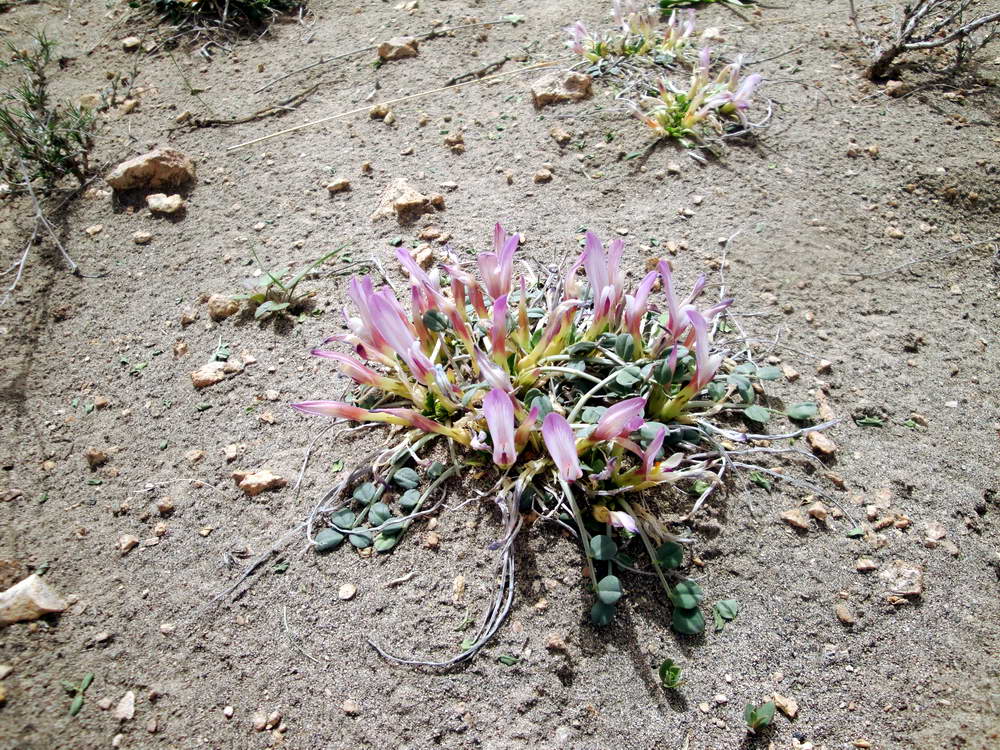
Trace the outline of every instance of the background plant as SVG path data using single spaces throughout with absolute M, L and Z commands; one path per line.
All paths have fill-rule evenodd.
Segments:
M 249 27 L 258 27 L 271 21 L 277 15 L 295 10 L 305 5 L 305 0 L 132 0 L 134 7 L 146 6 L 158 16 L 184 30 L 226 29 L 237 30 Z
M 829 424 L 769 437 L 723 426 L 731 418 L 761 425 L 777 413 L 808 420 L 816 413 L 814 403 L 778 410 L 759 403 L 757 384 L 780 376 L 776 368 L 758 367 L 747 349 L 720 344 L 715 335 L 732 330 L 723 317 L 732 299 L 697 305 L 708 282 L 703 275 L 685 295 L 678 290 L 671 265 L 663 260 L 629 293 L 621 267 L 624 244 L 619 238 L 606 247 L 594 233 L 585 233 L 583 252 L 565 275 L 549 269 L 543 277 L 529 269 L 514 281 L 514 257 L 521 238 L 496 225 L 492 250 L 477 256 L 478 278 L 451 254 L 438 269 L 424 271 L 404 247 L 396 255 L 409 278 L 408 311 L 392 287 L 377 288 L 369 276 L 351 279 L 348 292 L 355 309 L 347 318 L 347 330 L 326 340 L 351 347 L 351 355 L 323 346 L 312 353 L 333 363 L 359 387 L 351 401 L 323 400 L 292 404 L 299 412 L 391 427 L 397 436 L 392 446 L 362 461 L 335 490 L 322 499 L 307 523 L 309 540 L 322 552 L 344 543 L 385 553 L 396 547 L 413 523 L 441 507 L 431 499 L 446 480 L 470 467 L 496 467 L 493 483 L 483 494 L 497 505 L 505 530 L 491 548 L 500 551 L 500 584 L 478 632 L 463 642 L 462 652 L 446 664 L 470 657 L 497 631 L 513 600 L 515 568 L 512 547 L 520 532 L 538 520 L 566 530 L 577 539 L 586 559 L 596 626 L 609 624 L 624 593 L 621 575 L 638 572 L 653 576 L 672 604 L 672 628 L 691 635 L 705 630 L 700 584 L 684 576 L 684 539 L 671 532 L 660 518 L 655 487 L 694 498 L 693 513 L 720 484 L 724 471 L 745 467 L 745 455 L 796 450 L 782 447 L 736 447 L 752 441 L 786 440 Z M 441 460 L 421 456 L 441 442 Z M 373 643 L 382 655 L 406 663 L 432 663 L 394 657 Z
M 38 181 L 40 190 L 49 191 L 63 178 L 72 175 L 79 185 L 84 184 L 93 172 L 90 161 L 96 119 L 92 112 L 66 103 L 55 102 L 49 94 L 47 69 L 52 61 L 55 42 L 41 32 L 33 36 L 35 44 L 31 49 L 19 49 L 9 40 L 4 43 L 12 60 L 0 62 L 0 70 L 15 72 L 16 80 L 12 87 L 0 93 L 0 173 L 14 191 L 26 191 L 25 183 Z
M 872 61 L 866 72 L 867 77 L 874 79 L 886 78 L 900 57 L 909 52 L 947 48 L 953 52 L 952 67 L 956 70 L 970 61 L 977 52 L 1000 35 L 1000 11 L 980 14 L 975 13 L 981 7 L 976 0 L 920 0 L 896 9 L 892 30 L 888 38 L 870 35 L 863 30 L 857 17 L 854 0 L 849 0 L 850 17 L 862 41 L 870 51 Z
M 300 295 L 296 292 L 299 284 L 322 264 L 341 255 L 347 245 L 343 245 L 338 248 L 309 263 L 300 271 L 293 275 L 289 268 L 267 269 L 254 252 L 254 257 L 262 273 L 258 278 L 247 280 L 246 285 L 252 290 L 247 293 L 233 296 L 234 300 L 246 300 L 256 305 L 254 313 L 255 319 L 262 320 L 274 315 L 298 312 L 307 299 L 313 296 L 315 292 L 308 292 Z M 336 271 L 342 272 L 343 268 Z

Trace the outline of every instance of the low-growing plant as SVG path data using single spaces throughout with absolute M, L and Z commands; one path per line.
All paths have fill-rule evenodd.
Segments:
M 37 182 L 43 191 L 51 190 L 63 177 L 71 176 L 82 186 L 92 174 L 90 160 L 96 119 L 92 112 L 69 104 L 53 101 L 48 89 L 49 82 L 47 70 L 52 61 L 56 43 L 41 32 L 33 36 L 35 44 L 31 49 L 19 49 L 9 40 L 4 43 L 11 56 L 10 61 L 0 61 L 0 71 L 12 70 L 17 78 L 12 87 L 0 92 L 0 174 L 12 192 L 26 192 L 26 182 Z
M 264 320 L 271 316 L 297 312 L 308 298 L 314 296 L 315 292 L 309 292 L 299 295 L 296 291 L 299 284 L 325 262 L 340 255 L 346 246 L 342 246 L 309 263 L 301 270 L 293 275 L 288 267 L 275 270 L 267 269 L 254 252 L 254 257 L 262 273 L 259 277 L 247 280 L 245 284 L 252 290 L 247 293 L 233 296 L 234 300 L 247 300 L 255 305 L 254 316 L 256 320 Z
M 570 532 L 581 544 L 594 603 L 589 616 L 598 627 L 611 623 L 624 592 L 621 576 L 645 566 L 672 602 L 672 628 L 682 634 L 699 634 L 705 629 L 701 585 L 683 575 L 684 540 L 669 530 L 657 512 L 657 489 L 697 496 L 693 513 L 719 485 L 721 472 L 745 466 L 718 441 L 744 442 L 771 438 L 724 427 L 719 420 L 730 415 L 758 423 L 768 421 L 774 411 L 758 403 L 757 384 L 781 375 L 777 368 L 757 367 L 745 349 L 735 350 L 717 340 L 731 298 L 698 306 L 708 281 L 702 275 L 687 294 L 680 293 L 671 263 L 661 260 L 629 294 L 621 265 L 625 242 L 618 238 L 607 246 L 591 231 L 582 238 L 584 250 L 567 274 L 548 267 L 543 278 L 531 270 L 514 279 L 514 256 L 522 238 L 496 224 L 492 250 L 477 255 L 478 279 L 452 255 L 437 270 L 425 271 L 404 247 L 396 255 L 409 278 L 409 311 L 390 287 L 377 288 L 369 276 L 351 279 L 348 294 L 355 308 L 347 318 L 347 329 L 324 342 L 349 345 L 352 355 L 323 346 L 311 353 L 329 360 L 360 387 L 352 402 L 320 400 L 292 404 L 301 413 L 385 426 L 398 433 L 398 442 L 365 461 L 319 504 L 307 524 L 310 541 L 322 552 L 348 541 L 355 547 L 387 552 L 398 544 L 414 522 L 437 510 L 428 501 L 449 477 L 474 467 L 495 477 L 485 493 L 498 507 L 506 529 L 492 547 L 501 553 L 500 587 L 479 631 L 465 640 L 461 653 L 447 664 L 472 656 L 497 631 L 513 600 L 515 567 L 512 547 L 520 532 L 539 520 Z M 445 444 L 448 464 L 420 455 L 435 440 Z M 738 451 L 740 456 L 766 449 L 757 447 Z M 811 412 L 800 404 L 800 418 Z M 774 439 L 799 436 L 801 430 Z
M 664 11 L 673 10 L 679 8 L 688 8 L 695 6 L 714 4 L 729 5 L 739 7 L 743 7 L 751 4 L 756 0 L 659 0 L 659 7 Z
M 224 29 L 237 30 L 249 27 L 258 27 L 270 21 L 279 14 L 289 12 L 305 5 L 305 0 L 130 0 L 133 7 L 148 6 L 157 16 L 182 29 Z
M 682 668 L 671 659 L 665 659 L 659 666 L 658 673 L 662 686 L 666 689 L 678 689 L 683 683 Z
M 599 76 L 617 76 L 628 81 L 617 97 L 624 100 L 628 109 L 655 133 L 658 139 L 672 139 L 688 148 L 705 144 L 708 136 L 729 137 L 762 127 L 766 119 L 752 124 L 746 114 L 753 102 L 753 95 L 763 80 L 759 74 L 742 75 L 743 55 L 738 55 L 732 62 L 719 67 L 709 48 L 698 48 L 700 38 L 696 31 L 695 12 L 690 9 L 682 16 L 674 9 L 662 27 L 658 25 L 660 10 L 632 0 L 623 3 L 615 0 L 612 12 L 619 27 L 614 31 L 594 33 L 579 21 L 566 29 L 570 35 L 567 45 L 591 64 L 590 72 Z M 684 84 L 677 84 L 674 79 L 682 74 L 688 78 Z
M 773 721 L 776 707 L 772 700 L 755 707 L 753 704 L 748 702 L 744 709 L 744 720 L 748 730 L 751 734 L 770 725 Z
M 854 0 L 849 0 L 849 15 L 863 43 L 869 49 L 872 61 L 866 72 L 868 78 L 875 80 L 886 78 L 900 57 L 909 52 L 948 48 L 953 52 L 952 67 L 957 70 L 989 43 L 1000 36 L 1000 10 L 989 13 L 977 13 L 980 7 L 977 0 L 917 0 L 898 9 L 888 38 L 870 35 L 863 30 L 857 17 Z

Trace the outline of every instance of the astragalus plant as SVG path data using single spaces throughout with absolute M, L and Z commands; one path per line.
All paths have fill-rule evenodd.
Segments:
M 396 546 L 412 522 L 433 511 L 426 502 L 448 478 L 475 466 L 489 477 L 483 495 L 496 501 L 506 529 L 492 548 L 502 551 L 500 587 L 479 631 L 449 663 L 472 655 L 496 630 L 512 603 L 515 566 L 511 547 L 520 532 L 539 520 L 564 528 L 578 540 L 586 557 L 594 624 L 609 624 L 623 594 L 620 570 L 654 576 L 673 604 L 672 625 L 678 632 L 692 634 L 704 630 L 699 584 L 679 576 L 684 547 L 662 520 L 663 490 L 702 500 L 718 485 L 728 454 L 718 441 L 743 441 L 768 438 L 720 426 L 723 411 L 756 422 L 767 421 L 772 411 L 755 403 L 755 381 L 778 376 L 774 369 L 737 361 L 715 338 L 732 299 L 703 302 L 704 275 L 688 290 L 680 290 L 670 263 L 662 260 L 631 289 L 626 286 L 621 238 L 606 245 L 592 232 L 585 233 L 583 252 L 567 272 L 549 266 L 541 279 L 524 263 L 525 273 L 515 274 L 515 255 L 522 238 L 496 225 L 492 249 L 477 256 L 478 275 L 453 259 L 428 272 L 403 248 L 396 255 L 409 280 L 407 300 L 367 276 L 350 281 L 347 331 L 329 338 L 325 345 L 347 345 L 351 353 L 321 347 L 312 353 L 327 359 L 358 385 L 353 402 L 320 400 L 292 404 L 302 413 L 387 426 L 392 445 L 351 473 L 343 487 L 322 501 L 310 519 L 309 537 L 321 552 L 348 541 L 356 547 L 387 551 Z M 425 456 L 434 441 L 444 444 L 451 466 Z M 386 493 L 399 495 L 396 510 L 382 500 Z M 798 417 L 810 416 L 810 407 L 800 405 Z M 422 492 L 422 474 L 433 482 Z M 332 501 L 352 489 L 353 497 Z

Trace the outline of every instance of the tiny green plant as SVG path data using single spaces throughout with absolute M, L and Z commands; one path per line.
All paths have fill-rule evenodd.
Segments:
M 27 192 L 27 183 L 39 182 L 43 192 L 49 192 L 63 177 L 72 176 L 81 186 L 93 175 L 89 157 L 94 143 L 95 115 L 88 110 L 54 101 L 49 92 L 48 67 L 52 61 L 56 43 L 41 32 L 33 35 L 34 45 L 31 49 L 19 49 L 9 40 L 4 43 L 11 54 L 11 61 L 0 62 L 0 72 L 11 71 L 17 76 L 13 87 L 0 92 L 0 177 L 5 181 L 9 192 Z
M 292 276 L 290 269 L 284 268 L 275 270 L 267 269 L 253 250 L 253 256 L 262 272 L 261 276 L 245 283 L 253 290 L 248 293 L 234 296 L 235 300 L 247 300 L 256 305 L 254 316 L 256 320 L 264 320 L 270 317 L 298 311 L 306 300 L 315 294 L 311 292 L 299 295 L 296 291 L 299 284 L 325 262 L 340 255 L 347 245 L 343 245 L 308 264 L 300 271 Z
M 84 694 L 94 680 L 94 673 L 86 673 L 79 683 L 74 683 L 67 680 L 61 681 L 61 685 L 67 693 L 73 697 L 72 701 L 69 708 L 69 713 L 72 717 L 79 713 L 83 706 L 85 701 Z
M 775 705 L 771 700 L 756 707 L 751 703 L 747 703 L 744 709 L 744 719 L 748 732 L 753 733 L 770 725 L 773 721 L 775 713 Z
M 663 687 L 671 690 L 676 689 L 682 685 L 684 681 L 682 675 L 682 668 L 671 659 L 667 658 L 661 663 L 658 670 L 660 680 Z

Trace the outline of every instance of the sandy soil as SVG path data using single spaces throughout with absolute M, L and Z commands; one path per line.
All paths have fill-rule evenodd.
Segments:
M 760 65 L 776 115 L 756 147 L 733 147 L 722 161 L 701 167 L 673 148 L 656 149 L 646 161 L 621 158 L 648 143 L 643 127 L 613 110 L 605 85 L 583 103 L 533 111 L 525 76 L 397 106 L 394 126 L 360 115 L 231 153 L 228 145 L 367 103 L 424 90 L 508 54 L 533 62 L 561 54 L 561 27 L 579 17 L 600 26 L 606 3 L 424 1 L 409 14 L 388 3 L 315 2 L 307 24 L 279 23 L 260 39 L 233 41 L 221 49 L 125 54 L 119 40 L 147 28 L 122 5 L 80 0 L 70 5 L 28 5 L 0 14 L 0 31 L 19 43 L 43 24 L 70 60 L 53 82 L 56 93 L 74 98 L 105 86 L 105 72 L 139 70 L 139 108 L 107 114 L 96 155 L 109 166 L 158 144 L 175 146 L 195 159 L 199 175 L 181 220 L 157 220 L 133 200 L 115 202 L 104 185 L 72 205 L 65 227 L 65 247 L 95 279 L 68 276 L 48 244 L 39 247 L 15 302 L 0 310 L 1 489 L 0 546 L 5 586 L 36 569 L 73 603 L 62 616 L 0 630 L 0 664 L 11 665 L 0 713 L 0 748 L 77 748 L 120 747 L 303 748 L 791 748 L 994 748 L 1000 745 L 998 541 L 1000 362 L 995 245 L 983 245 L 878 277 L 901 263 L 996 235 L 1000 205 L 997 49 L 974 80 L 948 84 L 915 70 L 903 74 L 920 91 L 893 99 L 860 78 L 861 59 L 841 3 L 811 2 L 739 17 L 719 7 L 700 11 L 701 26 L 719 26 L 724 49 L 762 58 L 799 50 Z M 340 327 L 344 277 L 307 280 L 318 312 L 295 324 L 257 324 L 247 314 L 212 323 L 201 299 L 238 292 L 253 270 L 250 249 L 275 266 L 303 263 L 348 240 L 355 257 L 391 262 L 394 237 L 412 244 L 430 222 L 452 235 L 456 248 L 483 248 L 497 219 L 525 233 L 527 256 L 548 264 L 574 251 L 581 226 L 605 236 L 628 230 L 626 263 L 634 281 L 655 240 L 684 243 L 674 262 L 684 279 L 719 268 L 722 238 L 741 232 L 728 246 L 726 276 L 748 335 L 781 342 L 772 353 L 802 377 L 772 385 L 774 396 L 794 402 L 821 394 L 841 422 L 830 434 L 839 447 L 827 474 L 812 475 L 869 533 L 851 539 L 846 516 L 796 532 L 778 518 L 808 494 L 790 485 L 768 491 L 742 480 L 714 500 L 692 527 L 698 576 L 710 600 L 736 598 L 744 609 L 724 631 L 693 639 L 672 634 L 661 598 L 634 585 L 614 626 L 598 631 L 589 624 L 578 548 L 551 529 L 536 528 L 520 542 L 518 602 L 496 641 L 469 665 L 442 674 L 389 666 L 366 643 L 437 658 L 456 653 L 466 616 L 476 619 L 492 591 L 497 514 L 484 502 L 439 516 L 440 549 L 423 547 L 423 529 L 390 555 L 366 558 L 346 549 L 320 558 L 296 539 L 233 596 L 211 604 L 250 560 L 297 525 L 338 474 L 371 447 L 364 438 L 319 438 L 301 486 L 248 498 L 230 480 L 234 468 L 267 468 L 293 481 L 320 423 L 291 413 L 287 401 L 336 396 L 345 386 L 307 350 Z M 372 69 L 370 52 L 298 76 L 263 94 L 250 93 L 273 77 L 317 58 L 466 16 L 487 19 L 524 12 L 525 23 L 429 40 L 416 58 Z M 385 186 L 397 176 L 445 197 L 446 209 L 411 226 L 369 219 Z M 292 114 L 227 128 L 178 127 L 178 114 L 239 118 L 314 85 L 319 89 Z M 742 728 L 742 707 L 777 693 L 797 700 L 799 713 L 754 740 Z M 188 373 L 209 360 L 221 342 L 257 360 L 221 384 L 195 392 Z M 18 256 L 32 214 L 26 200 L 0 200 L 0 251 L 4 268 Z M 924 594 L 894 606 L 881 575 L 898 559 L 922 569 Z M 83 710 L 73 718 L 61 683 L 89 672 L 96 674 Z M 687 683 L 675 693 L 659 687 L 654 669 L 667 656 L 684 665 Z M 130 690 L 136 695 L 135 718 L 121 722 L 98 701 L 116 703 Z M 448 486 L 448 504 L 457 506 L 479 487 L 472 476 Z M 257 712 L 281 714 L 281 730 L 254 731 Z M 109 453 L 108 463 L 92 472 L 83 454 L 90 447 Z M 333 177 L 348 177 L 353 189 L 331 197 L 324 186 Z M 466 153 L 453 154 L 443 140 L 463 130 Z M 573 133 L 565 148 L 548 136 L 555 124 Z M 548 162 L 555 179 L 535 185 L 531 175 Z M 143 541 L 126 555 L 117 548 L 123 534 Z M 466 579 L 464 601 L 453 603 L 453 580 Z M 947 535 L 931 547 L 924 539 L 939 523 Z M 551 634 L 566 640 L 567 652 L 546 649 Z M 354 599 L 337 599 L 344 583 L 358 586 Z M 175 511 L 162 518 L 156 505 L 169 496 Z M 874 572 L 857 572 L 859 557 L 874 560 Z M 148 246 L 132 242 L 137 230 L 154 235 Z M 200 314 L 187 328 L 179 320 L 189 307 Z M 865 416 L 883 419 L 883 427 L 857 425 Z

